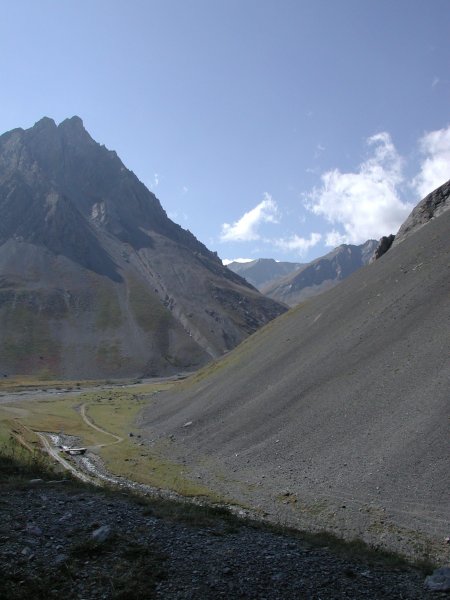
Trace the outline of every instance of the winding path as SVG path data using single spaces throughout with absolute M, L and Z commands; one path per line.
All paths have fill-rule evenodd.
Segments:
M 48 439 L 42 432 L 34 432 L 40 439 L 44 447 L 48 454 L 58 462 L 67 470 L 71 472 L 76 477 L 81 480 L 85 482 L 92 483 L 96 482 L 90 477 L 86 475 L 80 470 L 74 467 L 71 463 L 61 456 L 58 450 L 54 448 Z
M 98 448 L 105 447 L 111 445 L 117 444 L 122 442 L 124 438 L 123 438 L 105 430 L 93 423 L 86 413 L 86 402 L 80 407 L 80 413 L 84 422 L 90 427 L 102 433 L 111 436 L 116 440 L 114 442 L 108 443 L 99 444 L 94 447 Z

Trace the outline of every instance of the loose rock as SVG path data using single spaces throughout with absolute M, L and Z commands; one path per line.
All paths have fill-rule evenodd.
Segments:
M 425 588 L 436 592 L 450 592 L 450 567 L 442 567 L 435 570 L 432 575 L 426 577 L 424 584 Z

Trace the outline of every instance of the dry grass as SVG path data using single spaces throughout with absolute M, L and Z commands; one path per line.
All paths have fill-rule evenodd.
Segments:
M 113 473 L 153 487 L 172 490 L 185 497 L 202 496 L 219 501 L 218 496 L 212 494 L 209 489 L 195 481 L 185 466 L 163 459 L 155 447 L 150 448 L 146 445 L 141 445 L 140 438 L 134 435 L 130 439 L 129 434 L 135 432 L 134 424 L 139 411 L 148 406 L 155 400 L 152 396 L 172 385 L 165 383 L 145 386 L 146 394 L 137 394 L 126 389 L 105 394 L 91 394 L 87 397 L 82 395 L 82 400 L 87 400 L 87 415 L 95 424 L 115 435 L 123 438 L 122 443 L 113 443 L 100 449 L 99 453 L 103 459 L 108 470 Z
M 205 497 L 214 502 L 220 502 L 224 500 L 195 479 L 185 466 L 162 458 L 156 448 L 142 445 L 137 435 L 130 436 L 135 430 L 134 423 L 139 412 L 155 400 L 155 394 L 172 386 L 172 382 L 155 384 L 147 383 L 126 387 L 87 392 L 73 396 L 50 398 L 43 400 L 21 400 L 0 406 L 0 442 L 4 443 L 13 435 L 28 449 L 39 448 L 39 440 L 33 431 L 61 433 L 79 438 L 82 445 L 93 448 L 101 457 L 108 471 L 115 475 L 157 488 L 172 490 L 184 497 Z M 105 432 L 98 431 L 83 420 L 80 409 L 84 404 L 87 419 Z M 115 435 L 123 439 L 119 443 Z M 25 385 L 22 380 L 18 385 Z

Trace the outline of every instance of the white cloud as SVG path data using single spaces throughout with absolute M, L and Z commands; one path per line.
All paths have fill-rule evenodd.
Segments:
M 425 134 L 419 141 L 420 150 L 425 158 L 421 165 L 420 173 L 413 179 L 413 186 L 417 191 L 421 199 L 447 181 L 450 177 L 450 125 L 446 128 L 434 131 Z
M 190 220 L 187 214 L 183 212 L 179 212 L 175 210 L 175 211 L 168 212 L 168 217 L 173 221 L 178 223 L 182 220 L 186 222 Z
M 412 208 L 411 204 L 403 202 L 398 195 L 397 187 L 403 182 L 402 167 L 403 161 L 394 146 L 388 133 L 382 132 L 369 138 L 367 142 L 372 151 L 372 155 L 360 165 L 356 172 L 342 173 L 337 169 L 326 172 L 321 176 L 322 185 L 306 196 L 306 207 L 314 214 L 323 217 L 329 222 L 342 228 L 344 233 L 334 230 L 325 237 L 327 245 L 336 245 L 336 240 L 340 243 L 361 243 L 370 238 L 377 239 L 392 232 L 396 232 Z
M 318 143 L 315 150 L 314 157 L 316 160 L 326 149 L 326 148 L 323 144 L 319 143 Z
M 256 259 L 248 258 L 237 258 L 233 259 L 223 259 L 222 262 L 225 267 L 233 262 L 242 263 L 246 263 L 254 261 Z
M 341 245 L 342 244 L 347 243 L 347 236 L 342 234 L 335 230 L 331 230 L 333 231 L 328 232 L 325 237 L 325 244 L 326 246 L 334 248 Z
M 152 182 L 149 184 L 149 188 L 152 190 L 154 190 L 159 184 L 159 175 L 158 173 L 154 173 Z
M 224 223 L 222 226 L 222 232 L 220 237 L 221 241 L 251 241 L 261 239 L 258 230 L 260 224 L 265 222 L 278 223 L 278 208 L 276 203 L 268 193 L 264 193 L 264 199 L 258 205 L 246 213 L 237 221 L 232 224 Z
M 319 173 L 319 169 L 316 167 L 313 168 L 309 167 L 305 169 L 305 173 L 317 175 Z
M 299 255 L 304 255 L 311 248 L 318 244 L 322 238 L 322 234 L 313 232 L 308 238 L 301 237 L 295 234 L 288 238 L 281 238 L 277 240 L 274 240 L 275 245 L 281 249 L 285 251 L 298 251 Z

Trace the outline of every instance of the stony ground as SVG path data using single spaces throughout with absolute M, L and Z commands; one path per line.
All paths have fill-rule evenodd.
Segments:
M 155 598 L 204 600 L 222 598 L 327 600 L 344 598 L 399 599 L 409 600 L 436 597 L 423 588 L 424 573 L 404 565 L 382 561 L 361 552 L 359 556 L 344 549 L 336 550 L 295 536 L 241 523 L 234 517 L 190 506 L 161 501 L 152 503 L 115 492 L 105 493 L 70 483 L 50 483 L 42 481 L 0 486 L 0 598 L 33 600 L 58 598 L 86 600 Z

